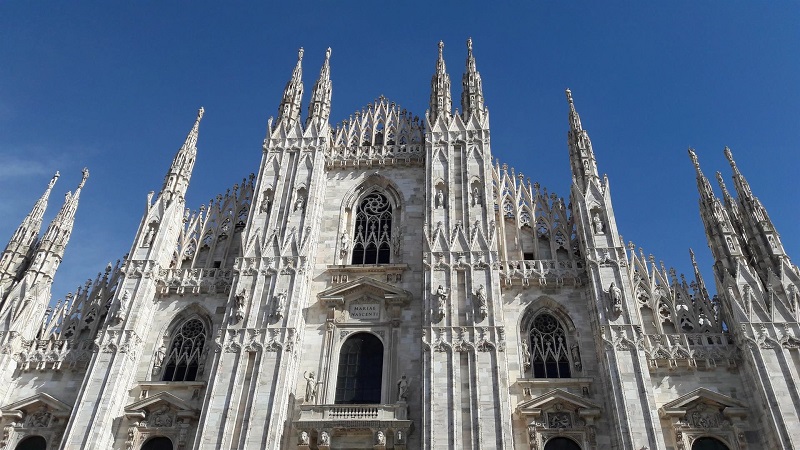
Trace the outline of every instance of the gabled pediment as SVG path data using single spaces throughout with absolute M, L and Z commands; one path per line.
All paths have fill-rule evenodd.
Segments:
M 688 410 L 700 404 L 710 406 L 720 411 L 727 416 L 742 416 L 746 415 L 747 409 L 745 404 L 728 396 L 701 387 L 693 391 L 663 405 L 659 410 L 661 417 L 682 417 L 686 414 Z
M 22 412 L 28 412 L 44 408 L 55 416 L 62 417 L 66 417 L 70 415 L 72 407 L 45 393 L 40 393 L 0 408 L 0 411 L 4 417 L 11 416 L 22 417 Z
M 553 409 L 578 411 L 581 416 L 599 416 L 600 412 L 600 407 L 580 396 L 568 392 L 561 389 L 554 389 L 538 397 L 522 402 L 517 406 L 517 410 L 520 415 L 537 417 L 541 415 L 543 411 Z
M 343 304 L 346 298 L 365 294 L 370 295 L 376 298 L 383 299 L 395 302 L 410 302 L 412 295 L 410 292 L 387 283 L 368 277 L 361 277 L 355 280 L 336 285 L 329 289 L 319 293 L 318 297 L 321 302 L 336 304 Z
M 189 404 L 174 395 L 167 392 L 161 392 L 157 394 L 140 400 L 126 406 L 124 410 L 126 416 L 130 419 L 143 419 L 147 416 L 149 411 L 154 411 L 166 407 L 176 411 L 179 417 L 190 417 L 194 418 L 198 416 L 198 411 Z

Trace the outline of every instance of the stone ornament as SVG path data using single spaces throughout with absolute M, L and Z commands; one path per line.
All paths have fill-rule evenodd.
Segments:
M 612 282 L 609 287 L 607 293 L 612 306 L 613 310 L 616 314 L 620 314 L 622 311 L 622 291 L 616 286 L 615 282 Z
M 599 235 L 603 235 L 604 233 L 604 225 L 601 218 L 600 219 L 599 213 L 595 212 L 592 217 L 592 227 L 594 231 L 595 234 Z
M 385 446 L 386 444 L 386 437 L 384 432 L 380 430 L 379 430 L 376 435 L 376 445 L 381 446 Z
M 488 308 L 486 291 L 484 285 L 481 283 L 475 293 L 478 310 L 478 314 L 481 319 L 483 319 L 487 316 L 488 312 Z
M 446 304 L 448 296 L 448 290 L 443 285 L 439 285 L 436 291 L 435 295 L 437 303 L 436 304 L 436 314 L 438 318 L 438 321 L 441 321 L 444 317 L 446 313 Z
M 315 401 L 317 394 L 317 382 L 315 378 L 315 374 L 313 371 L 308 373 L 304 372 L 304 377 L 306 381 L 305 399 L 305 403 L 312 403 Z
M 398 388 L 397 399 L 398 402 L 407 402 L 409 393 L 409 382 L 407 377 L 404 373 L 400 379 L 397 383 Z
M 310 439 L 309 434 L 305 431 L 301 431 L 301 432 L 298 438 L 298 445 L 303 445 L 308 446 L 310 443 Z

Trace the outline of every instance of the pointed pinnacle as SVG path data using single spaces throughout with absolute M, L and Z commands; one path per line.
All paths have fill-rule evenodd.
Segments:
M 699 173 L 700 171 L 700 167 L 698 159 L 696 154 L 693 148 L 689 146 L 688 151 L 688 153 L 691 160 L 694 166 Z
M 59 171 L 56 171 L 48 185 L 48 189 L 52 189 L 60 176 L 60 175 Z

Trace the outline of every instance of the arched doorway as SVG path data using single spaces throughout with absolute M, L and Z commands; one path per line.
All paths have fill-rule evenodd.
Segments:
M 141 448 L 141 450 L 173 450 L 173 445 L 171 440 L 166 437 L 161 436 L 157 437 L 154 437 L 146 441 L 144 445 Z
M 378 337 L 370 333 L 356 333 L 345 341 L 340 352 L 337 376 L 335 403 L 340 404 L 377 404 L 381 402 L 383 360 L 384 346 Z
M 580 446 L 572 440 L 567 438 L 561 437 L 556 437 L 547 441 L 544 447 L 544 450 L 581 450 Z
M 47 443 L 44 437 L 40 436 L 31 436 L 24 439 L 16 446 L 15 450 L 46 450 L 47 446 Z
M 727 446 L 719 440 L 711 437 L 703 437 L 694 441 L 692 446 L 692 450 L 729 450 L 728 446 Z

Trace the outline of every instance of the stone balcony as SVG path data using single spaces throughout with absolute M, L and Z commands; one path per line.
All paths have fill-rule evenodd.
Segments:
M 405 449 L 406 441 L 408 434 L 413 429 L 412 421 L 408 419 L 408 405 L 404 402 L 399 402 L 395 404 L 365 404 L 301 405 L 300 409 L 299 418 L 293 422 L 298 434 L 306 433 L 310 436 L 315 437 L 319 448 L 328 448 L 321 442 L 319 437 L 324 433 L 330 436 L 331 440 L 341 443 L 347 442 L 354 445 L 359 441 L 372 442 L 377 433 L 381 432 L 387 441 L 382 446 L 376 444 L 374 448 L 384 448 Z M 300 444 L 297 448 L 307 448 Z

